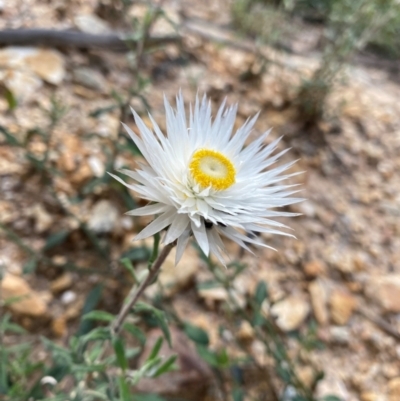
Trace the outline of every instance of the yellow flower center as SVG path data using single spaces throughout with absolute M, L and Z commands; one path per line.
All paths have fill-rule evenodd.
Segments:
M 210 186 L 216 190 L 225 190 L 235 183 L 236 172 L 233 163 L 224 155 L 217 151 L 206 149 L 198 149 L 193 155 L 189 168 L 193 178 L 201 187 L 206 188 Z

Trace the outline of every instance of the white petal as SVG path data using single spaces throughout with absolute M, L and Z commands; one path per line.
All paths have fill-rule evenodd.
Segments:
M 160 204 L 149 205 L 136 209 L 130 211 L 124 214 L 127 214 L 125 215 L 138 216 L 143 216 L 159 214 L 160 213 L 165 212 L 168 207 L 167 205 L 162 204 L 158 203 Z
M 209 244 L 207 235 L 204 223 L 202 220 L 199 228 L 192 221 L 191 226 L 192 230 L 196 240 L 204 253 L 207 257 L 209 254 Z
M 178 238 L 176 251 L 176 255 L 175 264 L 177 265 L 179 262 L 181 258 L 186 247 L 190 237 L 191 231 L 189 228 L 188 230 L 184 231 L 180 237 Z
M 168 244 L 172 242 L 181 236 L 181 235 L 189 225 L 190 221 L 187 215 L 185 214 L 176 214 L 172 223 L 168 230 L 165 238 L 164 241 L 165 244 Z
M 151 223 L 140 232 L 135 238 L 135 240 L 140 240 L 151 236 L 158 232 L 159 232 L 170 224 L 171 224 L 176 214 L 176 211 L 171 209 L 158 217 Z

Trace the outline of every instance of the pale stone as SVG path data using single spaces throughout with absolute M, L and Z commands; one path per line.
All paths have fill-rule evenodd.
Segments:
M 200 296 L 201 297 L 207 299 L 205 300 L 218 301 L 224 301 L 228 299 L 228 294 L 225 288 L 220 287 L 217 287 L 213 288 L 208 288 L 200 289 L 198 292 Z
M 382 395 L 380 395 L 374 392 L 370 392 L 369 391 L 361 393 L 360 398 L 361 401 L 386 401 L 386 398 Z
M 95 156 L 90 156 L 88 159 L 88 164 L 92 171 L 95 177 L 101 177 L 103 176 L 105 172 L 105 168 L 104 164 L 100 159 L 99 157 Z
M 348 400 L 350 395 L 348 390 L 344 382 L 338 377 L 332 372 L 327 372 L 325 369 L 325 375 L 324 379 L 318 382 L 316 390 L 316 395 L 318 399 L 329 396 L 334 395 L 338 397 L 343 400 Z
M 311 303 L 315 317 L 318 322 L 323 325 L 327 324 L 329 319 L 329 315 L 327 305 L 328 298 L 327 289 L 320 280 L 315 280 L 309 284 L 308 290 L 310 294 L 311 299 Z
M 83 14 L 77 15 L 74 19 L 74 23 L 79 30 L 86 33 L 97 35 L 107 34 L 111 32 L 111 28 L 109 26 L 107 22 L 93 14 Z
M 67 305 L 72 303 L 77 299 L 77 295 L 75 292 L 68 290 L 70 291 L 65 291 L 60 298 L 62 303 Z
M 400 376 L 389 381 L 388 385 L 389 401 L 399 401 L 400 399 Z
M 331 294 L 329 302 L 331 314 L 332 319 L 334 323 L 340 325 L 344 325 L 348 322 L 354 311 L 357 305 L 357 301 L 355 297 L 349 293 L 343 290 L 339 289 L 334 289 Z
M 10 302 L 8 306 L 13 313 L 36 317 L 44 316 L 47 312 L 47 306 L 42 297 L 35 291 L 31 288 L 24 278 L 15 276 L 10 274 L 6 274 L 1 282 L 1 299 L 5 301 L 9 300 Z
M 78 67 L 73 72 L 73 78 L 75 83 L 79 84 L 91 89 L 98 91 L 104 91 L 107 87 L 107 83 L 102 74 L 96 70 L 90 68 L 84 67 Z
M 7 71 L 0 71 L 0 82 L 2 82 L 7 89 L 11 92 L 18 103 L 23 103 L 28 102 L 34 99 L 38 90 L 42 87 L 42 81 L 35 75 L 29 71 L 9 70 Z
M 329 329 L 330 338 L 331 342 L 343 345 L 348 345 L 350 342 L 351 338 L 351 334 L 348 328 L 347 327 L 339 326 L 330 326 Z
M 0 67 L 8 69 L 11 71 L 29 71 L 49 83 L 56 85 L 61 83 L 65 76 L 65 63 L 62 54 L 55 50 L 47 49 L 43 49 L 32 47 L 19 47 L 8 47 L 0 50 Z
M 118 210 L 110 201 L 106 200 L 100 200 L 94 205 L 90 215 L 88 223 L 88 227 L 92 230 L 97 233 L 105 233 L 113 231 L 117 222 L 119 214 Z
M 173 249 L 168 256 L 162 267 L 158 278 L 158 282 L 161 286 L 165 295 L 170 296 L 174 294 L 189 284 L 198 270 L 199 266 L 199 259 L 195 250 L 191 247 L 187 247 L 180 261 L 176 266 L 175 262 L 176 248 Z
M 236 337 L 240 340 L 246 341 L 254 339 L 254 330 L 253 328 L 248 321 L 242 321 L 238 330 L 236 334 Z
M 42 205 L 38 204 L 37 204 L 33 207 L 32 212 L 32 216 L 35 220 L 35 225 L 34 229 L 36 233 L 42 233 L 46 231 L 51 227 L 53 223 L 53 219 L 51 215 L 44 209 Z
M 50 288 L 53 293 L 56 293 L 64 291 L 72 286 L 73 281 L 73 277 L 71 273 L 70 272 L 66 272 L 52 282 Z
M 314 278 L 320 276 L 324 274 L 326 270 L 326 266 L 325 265 L 322 261 L 316 260 L 311 260 L 303 265 L 303 270 L 307 277 Z
M 309 304 L 303 296 L 292 295 L 273 305 L 271 309 L 271 313 L 277 318 L 276 322 L 280 329 L 284 331 L 290 331 L 298 329 L 304 321 L 310 312 L 310 308 Z
M 306 387 L 310 388 L 313 384 L 315 377 L 315 373 L 314 369 L 310 366 L 299 366 L 295 368 L 295 370 L 297 375 L 301 381 Z
M 103 114 L 97 119 L 98 121 L 96 129 L 96 131 L 100 136 L 110 138 L 117 138 L 119 128 L 121 123 L 119 119 L 119 118 L 109 114 Z
M 400 313 L 400 274 L 390 274 L 388 275 L 375 277 L 371 277 L 367 283 L 365 289 L 367 296 L 376 301 L 386 312 Z
M 25 58 L 25 64 L 31 71 L 35 73 L 41 78 L 45 81 L 54 85 L 59 85 L 63 80 L 66 74 L 65 69 L 65 64 L 63 56 L 58 52 L 54 50 L 44 49 L 35 49 L 32 53 Z

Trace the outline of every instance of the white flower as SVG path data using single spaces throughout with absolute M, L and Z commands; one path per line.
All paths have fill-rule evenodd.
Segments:
M 227 108 L 223 102 L 213 122 L 211 116 L 211 107 L 205 96 L 200 103 L 198 98 L 187 123 L 182 94 L 177 97 L 177 111 L 173 110 L 169 102 L 165 100 L 167 136 L 163 134 L 151 116 L 154 132 L 146 126 L 140 117 L 133 111 L 135 121 L 141 133 L 141 138 L 125 125 L 127 131 L 147 161 L 135 171 L 124 170 L 120 171 L 132 178 L 136 183 L 128 184 L 114 174 L 113 177 L 148 201 L 149 205 L 131 211 L 126 214 L 135 216 L 158 215 L 158 217 L 139 233 L 135 239 L 144 239 L 168 227 L 163 242 L 167 244 L 177 240 L 176 264 L 180 259 L 192 233 L 206 256 L 210 251 L 224 264 L 222 253 L 224 249 L 221 234 L 250 251 L 247 244 L 254 244 L 271 248 L 256 237 L 252 233 L 265 233 L 289 235 L 279 229 L 288 227 L 270 218 L 295 215 L 271 209 L 295 203 L 302 199 L 288 197 L 298 191 L 293 191 L 293 185 L 282 185 L 280 182 L 296 174 L 280 175 L 292 166 L 292 162 L 268 170 L 287 150 L 270 157 L 276 148 L 280 138 L 265 146 L 265 140 L 270 130 L 248 145 L 244 146 L 258 115 L 249 120 L 232 136 L 237 106 Z

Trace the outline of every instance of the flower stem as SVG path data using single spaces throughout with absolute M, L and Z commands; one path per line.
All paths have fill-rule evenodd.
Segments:
M 151 268 L 149 269 L 149 273 L 136 290 L 132 289 L 128 297 L 128 301 L 124 304 L 119 313 L 117 317 L 112 324 L 111 329 L 112 333 L 115 335 L 119 333 L 124 322 L 131 309 L 135 304 L 144 291 L 147 287 L 153 280 L 159 271 L 162 265 L 172 249 L 175 246 L 176 242 L 174 242 L 166 245 L 158 256 Z

